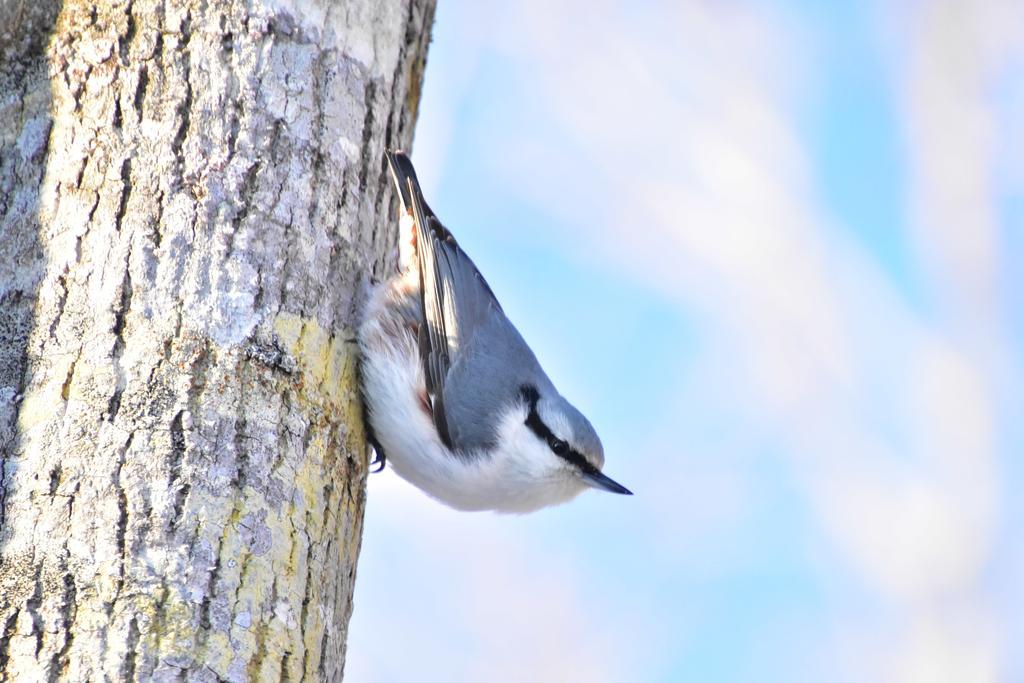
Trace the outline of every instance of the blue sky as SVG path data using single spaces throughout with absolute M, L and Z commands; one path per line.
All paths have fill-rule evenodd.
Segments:
M 432 206 L 478 265 L 560 389 L 590 417 L 604 440 L 608 474 L 637 492 L 631 499 L 590 492 L 565 506 L 522 517 L 456 513 L 436 504 L 389 472 L 372 476 L 349 646 L 348 677 L 355 681 L 998 681 L 1024 678 L 1024 581 L 1024 504 L 1016 493 L 1024 482 L 1021 372 L 1024 305 L 1024 12 L 1016 3 L 775 3 L 541 2 L 492 4 L 440 1 L 413 154 Z

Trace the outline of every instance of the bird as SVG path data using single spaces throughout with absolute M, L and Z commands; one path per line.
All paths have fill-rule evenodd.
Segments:
M 389 462 L 397 474 L 433 498 L 457 510 L 525 513 L 568 501 L 587 488 L 632 496 L 630 491 L 601 472 L 605 459 L 602 443 L 588 419 L 557 391 L 533 352 L 506 315 L 487 281 L 426 203 L 411 160 L 403 151 L 384 151 L 399 201 L 399 273 L 372 287 L 356 334 L 361 356 L 360 377 L 369 440 L 381 469 Z

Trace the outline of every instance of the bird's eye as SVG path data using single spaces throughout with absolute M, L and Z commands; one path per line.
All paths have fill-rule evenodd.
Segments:
M 554 453 L 561 456 L 566 454 L 569 450 L 568 444 L 554 436 L 551 436 L 548 441 L 549 446 Z

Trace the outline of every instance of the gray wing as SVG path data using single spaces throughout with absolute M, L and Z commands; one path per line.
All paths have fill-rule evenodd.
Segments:
M 469 450 L 483 446 L 492 439 L 493 413 L 515 393 L 514 377 L 507 372 L 508 351 L 500 349 L 517 343 L 535 365 L 535 359 L 505 317 L 501 307 L 483 276 L 426 204 L 410 160 L 400 152 L 388 152 L 388 160 L 403 202 L 412 212 L 415 226 L 421 285 L 421 298 L 425 324 L 420 327 L 419 345 L 435 427 L 446 445 L 457 450 Z

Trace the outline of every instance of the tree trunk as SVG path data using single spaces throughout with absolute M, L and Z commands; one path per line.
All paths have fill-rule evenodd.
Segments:
M 410 144 L 435 0 L 109 1 L 0 0 L 0 499 L 0 676 L 9 681 L 150 679 L 201 680 L 340 680 L 363 514 L 367 465 L 352 339 L 362 282 L 393 269 L 394 231 L 382 151 Z

